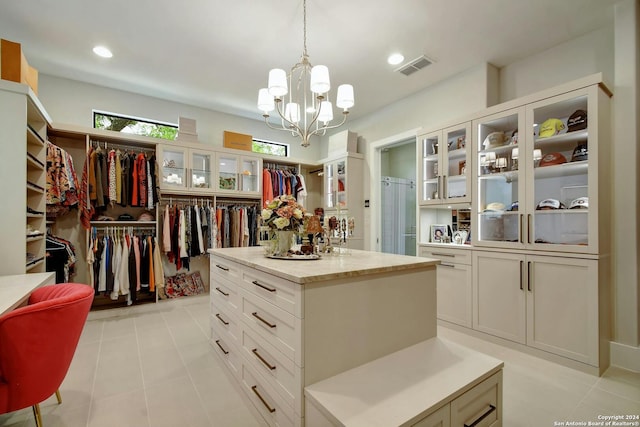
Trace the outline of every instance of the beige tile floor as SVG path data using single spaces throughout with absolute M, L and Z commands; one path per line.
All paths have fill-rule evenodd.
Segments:
M 263 425 L 230 381 L 208 343 L 208 295 L 130 308 L 91 313 L 69 372 L 61 388 L 63 404 L 58 406 L 54 396 L 41 404 L 44 427 L 145 427 L 187 427 L 191 426 L 246 427 Z M 582 422 L 597 421 L 599 415 L 640 414 L 640 374 L 612 367 L 601 378 L 586 374 L 444 328 L 439 328 L 439 335 L 504 360 L 504 427 L 528 427 L 554 426 L 554 422 L 578 421 Z M 10 414 L 0 415 L 0 426 L 24 427 L 35 425 L 30 408 Z

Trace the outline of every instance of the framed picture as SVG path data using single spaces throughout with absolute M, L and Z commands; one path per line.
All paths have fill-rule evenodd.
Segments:
M 431 227 L 431 242 L 435 242 L 438 243 L 442 242 L 442 240 L 444 236 L 448 236 L 448 229 L 447 225 L 442 225 L 432 224 Z

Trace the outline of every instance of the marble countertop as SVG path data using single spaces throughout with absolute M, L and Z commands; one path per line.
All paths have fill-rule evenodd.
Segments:
M 411 270 L 424 270 L 435 267 L 441 261 L 436 259 L 357 250 L 349 250 L 347 254 L 335 255 L 325 255 L 317 260 L 285 260 L 266 258 L 262 247 L 243 247 L 234 248 L 209 249 L 208 252 L 214 255 L 300 284 L 373 274 L 396 272 Z

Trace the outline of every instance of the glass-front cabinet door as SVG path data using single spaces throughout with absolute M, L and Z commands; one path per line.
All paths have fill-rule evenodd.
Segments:
M 347 209 L 347 186 L 346 159 L 342 159 L 325 164 L 325 191 L 326 209 Z
M 590 247 L 597 248 L 589 229 L 597 229 L 596 224 L 590 226 L 596 208 L 589 203 L 595 201 L 591 194 L 597 190 L 595 186 L 598 162 L 589 153 L 597 153 L 597 138 L 591 138 L 591 127 L 597 129 L 597 104 L 590 100 L 588 90 L 597 91 L 593 88 L 574 92 L 531 104 L 527 108 L 527 128 L 534 130 L 528 154 L 534 159 L 528 164 L 527 191 L 529 206 L 527 237 L 527 243 L 541 249 L 554 250 L 589 251 Z M 590 99 L 596 100 L 595 95 Z
M 471 123 L 466 123 L 418 136 L 420 179 L 420 204 L 427 205 L 457 203 L 468 203 L 471 199 L 470 195 L 471 183 L 470 175 L 471 165 L 467 164 L 470 151 L 470 144 L 467 144 L 471 133 Z
M 241 157 L 241 168 L 240 183 L 242 192 L 256 193 L 261 191 L 260 177 L 261 171 L 261 164 L 259 158 L 247 157 Z
M 201 192 L 211 192 L 213 187 L 213 175 L 214 153 L 205 151 L 190 150 L 190 166 L 191 178 L 190 185 L 191 189 Z
M 259 194 L 261 191 L 261 159 L 257 157 L 236 155 L 231 153 L 218 153 L 217 158 L 218 176 L 217 189 L 221 191 L 230 192 L 238 192 L 242 194 Z
M 420 160 L 420 204 L 440 204 L 442 197 L 440 191 L 440 177 L 438 173 L 439 162 L 440 158 L 438 154 L 442 135 L 442 131 L 437 131 L 432 133 L 418 136 L 418 145 L 420 152 L 419 158 Z
M 441 168 L 442 180 L 444 187 L 443 192 L 447 203 L 451 203 L 470 202 L 470 198 L 471 182 L 470 178 L 471 174 L 470 162 L 468 163 L 470 148 L 466 142 L 470 142 L 471 128 L 471 122 L 466 123 L 443 130 L 443 143 L 446 143 L 446 150 L 442 150 L 442 162 L 443 168 Z
M 528 160 L 518 131 L 525 128 L 524 107 L 481 118 L 473 121 L 473 150 L 476 164 L 474 171 L 474 195 L 472 226 L 473 245 L 501 247 L 524 247 L 524 223 L 527 204 L 525 198 L 525 183 L 523 166 Z
M 238 191 L 238 157 L 230 154 L 218 153 L 217 157 L 218 175 L 217 189 L 224 191 Z
M 161 176 L 160 179 L 160 188 L 166 190 L 186 190 L 189 184 L 188 182 L 187 165 L 188 160 L 187 153 L 188 149 L 170 146 L 158 145 L 158 151 L 159 167 Z

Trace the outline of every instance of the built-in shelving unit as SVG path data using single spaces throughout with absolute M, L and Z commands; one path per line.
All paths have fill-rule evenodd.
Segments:
M 0 180 L 4 183 L 3 200 L 11 201 L 3 206 L 3 244 L 0 250 L 0 274 L 21 274 L 27 272 L 45 272 L 46 194 L 46 152 L 47 130 L 51 120 L 33 91 L 27 85 L 1 80 L 0 85 L 0 104 L 4 107 L 0 119 L 0 155 L 5 161 L 0 171 Z

